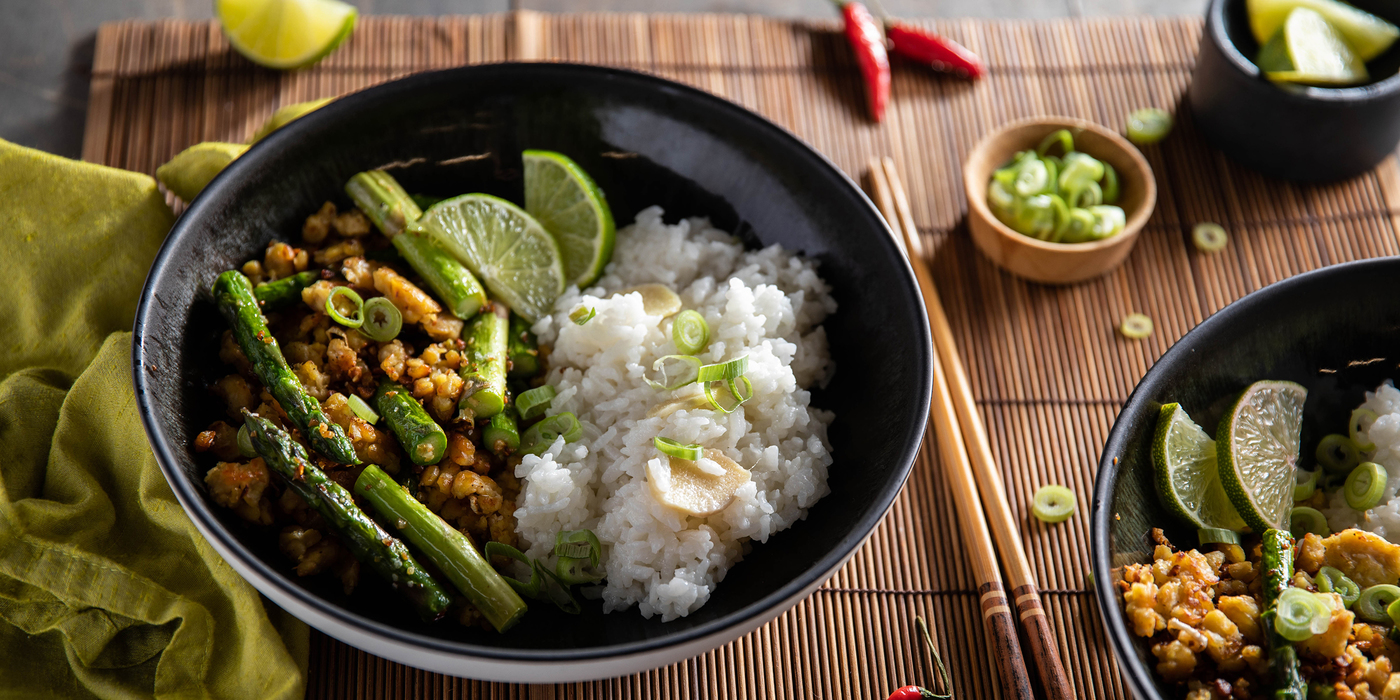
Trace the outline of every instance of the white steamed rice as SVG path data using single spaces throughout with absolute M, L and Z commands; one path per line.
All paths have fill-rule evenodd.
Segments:
M 1394 498 L 1400 489 L 1400 392 L 1388 379 L 1373 392 L 1367 392 L 1365 401 L 1360 407 L 1374 411 L 1379 416 L 1368 428 L 1359 433 L 1360 443 L 1374 442 L 1376 446 L 1375 454 L 1368 459 L 1384 466 L 1389 476 L 1382 502 L 1377 506 L 1364 512 L 1354 510 L 1347 505 L 1343 489 L 1339 488 L 1328 496 L 1327 507 L 1322 510 L 1333 533 L 1348 528 L 1356 528 L 1373 532 L 1391 542 L 1400 542 L 1400 499 Z
M 826 430 L 834 415 L 809 405 L 809 386 L 827 381 L 833 369 L 821 321 L 837 307 L 813 263 L 775 245 L 755 252 L 701 218 L 665 225 L 659 206 L 638 213 L 635 224 L 618 231 L 614 257 L 597 285 L 581 292 L 571 287 L 556 302 L 553 316 L 540 319 L 533 328 L 541 343 L 552 346 L 547 381 L 558 391 L 548 414 L 573 411 L 583 425 L 584 437 L 571 445 L 559 440 L 542 456 L 526 456 L 515 473 L 526 481 L 517 503 L 518 532 L 532 557 L 548 557 L 559 530 L 592 529 L 601 539 L 607 580 L 602 595 L 607 612 L 637 605 L 642 616 L 671 620 L 699 609 L 730 568 L 742 558 L 750 540 L 762 541 L 805 517 L 806 510 L 827 493 L 827 470 L 832 460 Z M 726 361 L 747 353 L 754 397 L 729 416 L 710 410 L 678 410 L 666 417 L 648 418 L 648 411 L 674 394 L 654 389 L 643 380 L 656 358 L 678 352 L 670 338 L 671 319 L 646 315 L 639 293 L 609 297 L 616 290 L 654 281 L 672 287 L 688 308 L 698 310 L 709 324 L 712 339 L 700 358 L 707 363 Z M 726 508 L 706 517 L 687 516 L 657 502 L 644 478 L 648 461 L 664 459 L 652 444 L 657 435 L 716 448 L 753 473 Z M 582 327 L 569 321 L 568 314 L 581 305 L 595 308 L 596 316 Z M 694 384 L 679 393 L 700 390 Z

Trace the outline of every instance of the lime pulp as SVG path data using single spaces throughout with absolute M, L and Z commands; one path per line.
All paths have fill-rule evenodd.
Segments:
M 525 208 L 555 239 L 559 246 L 566 282 L 582 288 L 596 280 L 611 257 L 615 239 L 615 224 L 602 191 L 581 167 L 564 155 L 550 151 L 528 150 L 523 153 Z

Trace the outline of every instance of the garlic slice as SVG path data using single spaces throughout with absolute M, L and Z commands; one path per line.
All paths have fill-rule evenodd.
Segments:
M 621 290 L 613 296 L 624 295 L 636 292 L 642 295 L 645 314 L 666 317 L 681 311 L 682 302 L 678 295 L 668 286 L 657 283 L 648 283 Z
M 674 457 L 653 460 L 647 464 L 648 483 L 655 498 L 662 504 L 691 515 L 704 516 L 721 511 L 731 503 L 738 488 L 751 479 L 750 471 L 738 465 L 717 449 L 706 449 L 701 462 L 707 461 L 716 466 L 705 465 L 713 470 L 717 466 L 722 472 L 716 475 L 709 474 L 695 462 Z

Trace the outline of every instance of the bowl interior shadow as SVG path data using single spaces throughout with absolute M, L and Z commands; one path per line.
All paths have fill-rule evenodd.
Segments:
M 1400 259 L 1387 258 L 1336 265 L 1281 281 L 1229 305 L 1181 338 L 1145 375 L 1116 421 L 1101 458 L 1092 514 L 1093 560 L 1099 605 L 1120 660 L 1139 697 L 1172 697 L 1151 671 L 1157 662 L 1126 626 L 1119 592 L 1105 583 L 1125 564 L 1149 562 L 1153 548 L 1149 530 L 1159 526 L 1173 543 L 1188 549 L 1196 545 L 1196 531 L 1165 510 L 1155 490 L 1152 445 L 1158 412 L 1164 403 L 1175 402 L 1212 435 L 1231 403 L 1248 384 L 1264 379 L 1296 381 L 1307 388 L 1300 467 L 1315 469 L 1314 447 L 1328 433 L 1345 433 L 1350 413 L 1380 382 L 1400 376 L 1400 295 Z
M 138 317 L 135 357 L 139 398 L 151 440 L 173 487 L 194 498 L 190 516 L 201 519 L 247 563 L 303 602 L 404 642 L 499 657 L 543 658 L 539 654 L 599 655 L 651 648 L 707 634 L 758 615 L 815 581 L 853 551 L 876 524 L 903 484 L 920 440 L 928 403 L 929 340 L 918 290 L 874 207 L 840 171 L 795 138 L 755 115 L 720 99 L 664 80 L 623 71 L 558 64 L 505 64 L 421 74 L 346 97 L 272 134 L 223 172 L 181 217 L 151 272 Z M 776 535 L 732 569 L 700 611 L 669 623 L 628 611 L 604 615 L 600 601 L 588 601 L 577 618 L 535 603 L 522 624 L 503 635 L 448 623 L 423 624 L 388 586 L 365 570 L 354 593 L 347 597 L 330 577 L 297 578 L 275 546 L 275 533 L 251 528 L 206 499 L 202 478 L 213 460 L 192 454 L 193 436 L 222 414 L 207 385 L 229 371 L 217 358 L 218 339 L 225 325 L 207 290 L 217 274 L 258 256 L 270 240 L 298 241 L 303 220 L 328 199 L 348 208 L 342 187 L 351 174 L 373 168 L 389 168 L 409 192 L 443 195 L 480 191 L 523 202 L 520 152 L 527 148 L 557 150 L 577 160 L 604 189 L 620 229 L 647 205 L 664 206 L 667 222 L 700 215 L 740 237 L 749 248 L 778 244 L 815 258 L 840 307 L 823 325 L 837 370 L 829 385 L 814 392 L 814 405 L 837 412 L 830 433 L 835 459 L 828 481 L 832 492 L 789 530 Z

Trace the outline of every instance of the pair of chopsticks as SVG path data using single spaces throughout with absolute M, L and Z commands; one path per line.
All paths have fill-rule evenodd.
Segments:
M 951 328 L 924 258 L 925 253 L 910 211 L 908 200 L 891 158 L 871 159 L 869 166 L 876 203 L 895 233 L 895 242 L 904 251 L 921 288 L 935 349 L 932 362 L 934 377 L 930 416 L 951 486 L 965 544 L 979 588 L 983 622 L 989 636 L 1005 691 L 1013 698 L 1034 698 L 1016 631 L 1016 624 L 997 563 L 998 550 L 1012 587 L 1015 612 L 1026 633 L 1043 688 L 1051 700 L 1069 700 L 1074 697 L 1057 652 L 1057 644 L 1047 620 L 1032 571 L 1024 551 L 982 420 L 976 409 L 970 384 L 957 351 Z

